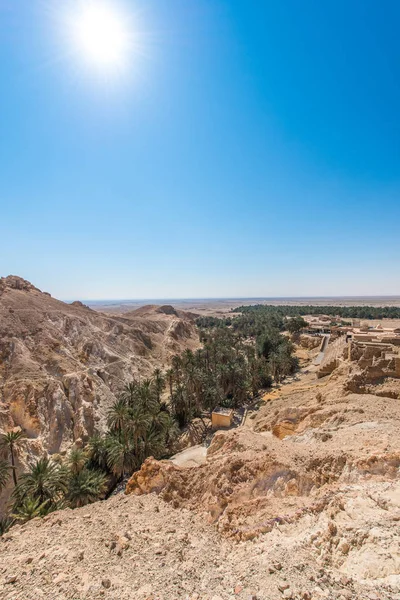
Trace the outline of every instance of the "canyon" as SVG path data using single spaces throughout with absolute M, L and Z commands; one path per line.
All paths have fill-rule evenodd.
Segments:
M 17 466 L 20 471 L 28 461 L 45 453 L 50 455 L 65 454 L 72 445 L 83 443 L 96 432 L 103 432 L 106 428 L 107 413 L 123 386 L 135 379 L 149 377 L 156 367 L 165 368 L 173 355 L 187 348 L 196 349 L 199 345 L 199 338 L 194 322 L 195 315 L 176 310 L 169 306 L 146 306 L 120 316 L 104 315 L 89 308 L 79 301 L 68 304 L 55 299 L 20 277 L 10 276 L 0 279 L 0 432 L 20 427 L 26 435 L 17 458 Z
M 133 598 L 140 600 L 285 600 L 392 600 L 400 597 L 400 378 L 398 353 L 368 346 L 340 343 L 331 372 L 322 376 L 314 360 L 319 351 L 317 338 L 302 336 L 296 349 L 302 365 L 299 372 L 272 388 L 247 410 L 239 426 L 210 436 L 202 448 L 204 459 L 198 463 L 148 458 L 130 478 L 124 491 L 100 502 L 74 510 L 67 509 L 15 526 L 0 538 L 0 595 L 8 600 L 26 599 Z M 118 316 L 98 314 L 83 306 L 59 303 L 21 279 L 9 279 L 0 286 L 2 341 L 1 368 L 2 396 L 0 428 L 19 426 L 28 429 L 29 452 L 62 452 L 105 422 L 105 411 L 119 389 L 119 380 L 150 373 L 154 366 L 166 366 L 173 353 L 184 347 L 199 347 L 193 316 L 170 307 L 146 307 Z M 68 409 L 73 415 L 74 424 L 65 416 Z

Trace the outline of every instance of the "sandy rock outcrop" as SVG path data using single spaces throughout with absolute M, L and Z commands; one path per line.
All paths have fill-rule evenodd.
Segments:
M 272 528 L 254 539 L 240 542 L 219 535 L 214 526 L 208 524 L 201 514 L 179 508 L 175 509 L 154 494 L 139 497 L 119 495 L 107 501 L 73 511 L 62 511 L 14 528 L 0 540 L 0 596 L 8 600 L 22 598 L 27 600 L 63 598 L 163 600 L 189 599 L 194 600 L 279 600 L 286 598 L 309 600 L 328 598 L 332 600 L 392 600 L 399 595 L 399 550 L 397 528 L 400 507 L 398 482 L 380 483 L 369 482 L 366 486 L 339 489 L 336 494 L 324 500 L 323 509 L 303 512 L 294 520 L 277 519 Z

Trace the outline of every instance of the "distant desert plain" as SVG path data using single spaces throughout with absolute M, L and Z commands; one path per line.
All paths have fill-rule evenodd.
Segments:
M 334 296 L 330 297 L 287 297 L 253 298 L 175 299 L 146 299 L 136 300 L 132 299 L 122 300 L 87 300 L 83 302 L 94 310 L 105 313 L 118 314 L 132 311 L 146 305 L 171 305 L 176 309 L 197 313 L 201 316 L 211 316 L 222 317 L 228 315 L 234 309 L 240 306 L 247 306 L 259 304 L 267 305 L 326 306 L 400 306 L 400 296 Z

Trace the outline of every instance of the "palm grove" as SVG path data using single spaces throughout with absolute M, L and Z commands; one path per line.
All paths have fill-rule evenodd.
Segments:
M 24 440 L 23 431 L 11 431 L 0 436 L 0 491 L 12 478 L 13 488 L 10 515 L 0 522 L 0 533 L 6 530 L 16 521 L 25 521 L 67 506 L 73 508 L 85 505 L 109 494 L 122 479 L 137 469 L 148 456 L 162 458 L 170 455 L 182 427 L 189 425 L 196 416 L 202 420 L 218 405 L 237 408 L 256 398 L 261 389 L 269 387 L 274 379 L 278 381 L 297 369 L 297 361 L 293 354 L 293 343 L 280 331 L 285 327 L 283 320 L 264 315 L 238 317 L 232 321 L 220 320 L 198 320 L 202 348 L 194 352 L 188 350 L 172 358 L 170 369 L 163 373 L 157 368 L 150 379 L 130 382 L 126 385 L 109 411 L 107 433 L 90 438 L 83 448 L 74 447 L 65 459 L 40 458 L 28 471 L 17 477 L 15 456 Z M 305 325 L 303 321 L 288 327 L 294 331 Z

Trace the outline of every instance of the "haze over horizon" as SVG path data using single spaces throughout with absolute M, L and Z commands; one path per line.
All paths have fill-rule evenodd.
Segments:
M 56 0 L 5 1 L 0 7 L 0 75 L 4 84 L 0 100 L 2 116 L 0 152 L 0 275 L 17 274 L 58 298 L 83 299 L 334 297 L 399 295 L 400 140 L 400 44 L 397 32 L 400 4 L 392 0 L 361 0 L 326 2 L 215 0 L 98 0 L 114 16 L 111 53 L 106 51 L 88 15 L 76 12 L 84 0 L 66 0 L 62 8 Z
M 282 301 L 333 300 L 339 301 L 340 300 L 388 300 L 392 299 L 400 302 L 400 296 L 395 295 L 383 296 L 376 296 L 290 296 L 284 297 L 280 296 L 274 297 L 212 297 L 208 298 L 204 297 L 198 298 L 130 298 L 109 298 L 91 299 L 87 298 L 80 301 L 102 305 L 107 303 L 112 304 L 116 303 L 123 304 L 149 302 L 185 302 L 228 301 L 232 302 L 237 301 Z M 74 299 L 70 298 L 68 299 L 60 299 L 66 302 L 70 302 Z

